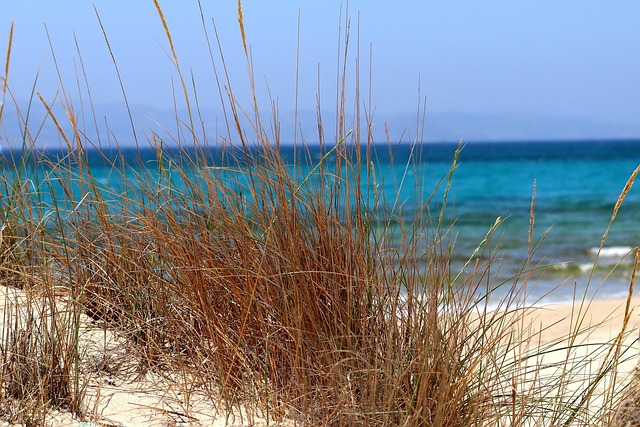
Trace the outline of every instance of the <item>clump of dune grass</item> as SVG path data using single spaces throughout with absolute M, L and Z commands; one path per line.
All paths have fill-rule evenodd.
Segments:
M 29 293 L 25 296 L 7 288 L 4 302 L 2 343 L 0 350 L 3 356 L 0 369 L 0 376 L 3 393 L 0 407 L 6 419 L 11 422 L 19 422 L 26 425 L 43 425 L 50 409 L 69 411 L 77 415 L 82 415 L 81 403 L 83 396 L 83 389 L 79 382 L 77 338 L 79 310 L 73 310 L 58 301 L 54 302 L 53 296 L 37 297 Z M 64 308 L 68 309 L 64 314 L 60 311 Z
M 7 420 L 28 425 L 42 425 L 50 408 L 68 410 L 79 415 L 81 411 L 82 392 L 78 374 L 78 352 L 77 343 L 80 307 L 67 297 L 66 282 L 61 281 L 59 274 L 53 267 L 56 241 L 49 238 L 36 209 L 32 209 L 39 199 L 26 181 L 16 185 L 10 180 L 17 178 L 6 171 L 2 181 L 4 207 L 0 237 L 0 284 L 2 288 L 0 306 L 2 331 L 0 337 L 0 411 Z
M 398 200 L 386 200 L 378 185 L 401 185 L 377 171 L 371 129 L 360 129 L 360 121 L 372 124 L 372 116 L 360 117 L 358 89 L 354 123 L 346 122 L 346 64 L 338 80 L 337 135 L 316 160 L 302 143 L 292 165 L 281 156 L 278 131 L 267 132 L 256 100 L 244 111 L 235 97 L 224 66 L 219 71 L 212 53 L 215 77 L 220 78 L 229 134 L 212 144 L 204 129 L 196 129 L 200 114 L 195 87 L 188 89 L 162 8 L 155 2 L 188 111 L 188 118 L 175 117 L 181 129 L 174 135 L 152 130 L 146 143 L 157 150 L 154 162 L 130 164 L 131 159 L 100 152 L 101 142 L 90 139 L 66 89 L 60 88 L 65 119 L 41 95 L 31 98 L 43 104 L 67 149 L 57 157 L 36 151 L 26 123 L 21 157 L 11 159 L 2 180 L 2 276 L 6 285 L 23 287 L 44 297 L 28 299 L 26 313 L 4 309 L 8 320 L 2 336 L 1 407 L 6 414 L 9 402 L 20 401 L 22 416 L 9 419 L 42 421 L 48 407 L 67 407 L 80 417 L 87 416 L 78 361 L 78 316 L 82 313 L 122 334 L 138 351 L 141 376 L 147 370 L 163 373 L 170 385 L 181 390 L 188 410 L 189 396 L 197 391 L 215 402 L 222 417 L 240 408 L 273 424 L 288 420 L 301 425 L 351 426 L 608 425 L 609 412 L 590 410 L 604 381 L 614 390 L 616 365 L 623 356 L 624 329 L 616 340 L 597 347 L 605 362 L 589 375 L 590 359 L 575 352 L 589 328 L 581 326 L 588 300 L 579 305 L 576 326 L 560 350 L 536 342 L 537 333 L 525 321 L 530 272 L 538 267 L 527 263 L 511 282 L 496 282 L 496 233 L 502 221 L 498 219 L 461 271 L 453 271 L 450 261 L 457 237 L 452 234 L 448 201 L 459 150 L 434 194 L 424 194 L 420 182 L 415 192 L 416 215 L 407 219 Z M 117 177 L 117 188 L 93 177 L 90 156 L 98 157 Z M 567 353 L 564 364 L 548 366 L 541 357 L 554 350 Z M 239 1 L 238 16 L 252 86 L 251 60 Z M 535 202 L 531 205 L 530 256 L 539 245 L 533 239 Z M 607 406 L 616 406 L 616 393 L 607 393 Z M 100 24 L 117 72 L 116 57 Z M 345 57 L 349 54 L 349 31 L 344 35 Z M 322 117 L 318 119 L 320 140 L 325 141 Z M 212 43 L 204 17 L 202 23 L 209 47 Z M 165 148 L 164 139 L 174 141 L 173 154 Z M 420 168 L 419 159 L 413 159 L 405 167 Z M 385 149 L 393 152 L 394 144 L 388 140 Z M 615 211 L 628 192 L 625 187 Z M 496 290 L 503 296 L 494 304 Z

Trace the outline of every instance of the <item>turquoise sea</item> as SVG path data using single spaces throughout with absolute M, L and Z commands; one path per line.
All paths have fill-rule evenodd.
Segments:
M 524 264 L 528 254 L 529 226 L 534 184 L 535 188 L 535 213 L 534 240 L 542 239 L 532 261 L 532 265 L 544 265 L 544 275 L 535 274 L 537 285 L 529 287 L 531 301 L 545 295 L 545 300 L 560 301 L 571 299 L 574 292 L 581 294 L 585 289 L 596 260 L 596 254 L 618 198 L 633 171 L 640 165 L 640 140 L 602 140 L 598 141 L 577 141 L 469 143 L 463 145 L 452 180 L 445 217 L 446 224 L 451 224 L 455 241 L 453 268 L 461 268 L 498 218 L 504 219 L 491 244 L 497 251 L 498 279 L 507 281 Z M 377 146 L 370 154 L 376 177 L 376 193 L 384 195 L 381 210 L 388 212 L 391 226 L 414 217 L 430 194 L 435 193 L 429 204 L 433 217 L 441 205 L 445 185 L 437 186 L 443 177 L 447 177 L 458 143 L 426 143 L 421 145 Z M 621 207 L 599 258 L 590 287 L 592 291 L 599 288 L 598 297 L 625 296 L 628 289 L 633 261 L 633 249 L 640 244 L 640 183 L 630 192 Z M 304 164 L 299 172 L 303 177 L 326 152 L 317 147 L 308 147 L 295 153 L 292 147 L 281 148 L 282 157 L 288 162 L 309 158 L 312 164 Z M 105 161 L 102 155 L 93 152 L 89 157 L 92 174 L 107 186 L 117 186 L 119 177 Z M 153 167 L 157 154 L 151 150 L 120 150 L 133 169 L 140 164 Z M 220 160 L 220 151 L 212 150 L 206 153 L 212 164 Z M 178 162 L 183 154 L 174 150 L 166 155 Z M 364 190 L 372 193 L 371 179 L 362 180 L 370 185 Z M 61 156 L 61 152 L 49 152 L 51 156 Z M 3 163 L 3 173 L 7 172 L 8 165 Z M 106 156 L 116 156 L 115 151 Z
M 455 227 L 459 233 L 458 243 L 461 255 L 468 252 L 473 244 L 481 239 L 489 226 L 499 217 L 506 219 L 497 235 L 501 238 L 502 276 L 507 278 L 522 265 L 527 255 L 533 188 L 535 182 L 534 240 L 543 239 L 533 258 L 533 265 L 548 265 L 537 284 L 531 291 L 531 299 L 543 297 L 552 289 L 559 288 L 544 299 L 551 300 L 570 300 L 575 291 L 580 296 L 587 285 L 592 269 L 594 274 L 590 288 L 594 292 L 604 283 L 596 296 L 605 298 L 625 296 L 628 290 L 634 254 L 633 249 L 640 244 L 640 184 L 629 192 L 618 213 L 602 250 L 597 252 L 619 196 L 632 173 L 640 164 L 640 141 L 559 141 L 555 142 L 470 144 L 463 149 L 454 178 L 455 206 Z
M 492 242 L 493 247 L 497 247 L 497 281 L 508 281 L 524 264 L 528 255 L 530 219 L 535 182 L 535 202 L 533 240 L 540 243 L 529 265 L 542 267 L 529 282 L 529 301 L 570 301 L 575 294 L 582 295 L 587 288 L 599 298 L 625 297 L 628 291 L 636 246 L 640 246 L 640 182 L 628 193 L 612 225 L 602 251 L 599 247 L 619 196 L 635 169 L 640 166 L 640 140 L 601 140 L 597 141 L 573 141 L 470 143 L 463 146 L 453 178 L 447 213 L 455 234 L 454 268 L 461 268 L 498 217 L 504 219 Z M 412 152 L 420 167 L 408 174 L 418 173 L 426 190 L 448 171 L 456 144 L 425 144 Z M 396 151 L 393 172 L 397 180 L 407 171 L 403 165 L 409 155 L 409 146 Z M 409 182 L 398 196 L 408 215 L 412 215 L 412 190 Z

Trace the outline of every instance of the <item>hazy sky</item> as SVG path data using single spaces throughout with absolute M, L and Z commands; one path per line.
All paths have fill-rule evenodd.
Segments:
M 490 115 L 494 117 L 537 116 L 610 124 L 614 135 L 617 124 L 628 133 L 640 129 L 640 1 L 565 0 L 399 1 L 362 0 L 348 2 L 351 31 L 348 91 L 354 84 L 357 32 L 359 21 L 361 97 L 367 103 L 370 69 L 372 74 L 372 102 L 378 116 L 415 112 L 418 102 L 418 87 L 427 100 L 427 113 L 444 114 Z M 94 2 L 77 0 L 0 0 L 0 44 L 2 64 L 11 21 L 16 22 L 9 82 L 18 98 L 27 98 L 38 74 L 38 90 L 51 98 L 59 85 L 45 30 L 47 26 L 65 87 L 73 94 L 76 83 L 74 68 L 80 70 L 74 38 L 75 32 L 95 103 L 121 104 L 122 96 L 94 9 L 98 10 L 119 67 L 131 103 L 157 108 L 172 108 L 172 78 L 177 78 L 167 54 L 168 44 L 152 0 L 103 0 Z M 320 69 L 321 98 L 325 111 L 335 106 L 339 32 L 341 5 L 339 1 L 281 1 L 243 0 L 246 32 L 253 58 L 258 94 L 267 102 L 267 87 L 282 111 L 294 110 L 297 27 L 300 14 L 300 109 L 314 110 Z M 202 106 L 217 108 L 219 101 L 197 2 L 193 0 L 161 1 L 184 71 L 193 70 Z M 242 100 L 248 101 L 248 83 L 237 18 L 237 2 L 202 0 L 207 29 L 214 43 L 211 18 L 215 19 L 234 89 Z

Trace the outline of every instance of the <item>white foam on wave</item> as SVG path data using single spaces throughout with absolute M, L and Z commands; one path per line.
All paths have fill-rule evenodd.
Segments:
M 589 252 L 594 255 L 598 254 L 600 251 L 600 257 L 616 257 L 620 258 L 626 256 L 631 252 L 633 248 L 628 246 L 613 246 L 611 247 L 605 247 L 600 250 L 600 248 L 596 247 L 590 249 Z
M 581 263 L 580 265 L 579 263 L 579 268 L 582 273 L 588 272 L 592 270 L 594 266 L 594 264 L 592 263 Z

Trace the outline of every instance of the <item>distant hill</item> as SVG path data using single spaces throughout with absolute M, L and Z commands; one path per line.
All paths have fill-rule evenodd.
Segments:
M 427 112 L 423 129 L 417 126 L 418 120 L 415 113 L 389 114 L 376 114 L 373 119 L 373 138 L 376 143 L 386 143 L 388 134 L 393 143 L 419 140 L 440 142 L 507 141 L 604 139 L 627 139 L 640 137 L 640 123 L 611 123 L 603 121 L 535 115 Z M 122 106 L 107 105 L 96 107 L 95 122 L 93 114 L 76 112 L 78 122 L 82 123 L 86 134 L 95 144 L 129 146 L 135 145 L 128 112 Z M 153 139 L 153 133 L 166 144 L 174 144 L 177 126 L 174 112 L 170 110 L 144 107 L 134 107 L 132 115 L 139 144 L 145 146 Z M 30 133 L 38 136 L 36 145 L 40 148 L 57 147 L 64 144 L 51 120 L 45 120 L 46 112 L 36 106 L 30 111 L 29 124 Z M 22 140 L 21 121 L 11 108 L 5 108 L 0 135 L 0 147 L 19 146 Z M 298 114 L 297 141 L 304 139 L 307 143 L 317 143 L 319 139 L 316 113 L 312 111 L 303 111 Z M 215 141 L 214 135 L 226 136 L 227 130 L 222 112 L 213 110 L 202 110 L 202 118 L 210 143 Z M 294 113 L 282 111 L 279 115 L 280 140 L 282 144 L 291 144 L 294 139 Z M 325 142 L 330 143 L 335 141 L 335 115 L 325 110 L 322 116 Z M 273 126 L 271 115 L 265 114 L 266 133 L 271 137 Z M 243 124 L 247 137 L 251 141 L 257 140 L 246 119 Z M 200 116 L 194 118 L 197 131 L 201 135 Z M 186 111 L 179 111 L 180 120 L 188 122 Z M 362 117 L 363 142 L 366 139 L 366 123 Z M 348 118 L 348 128 L 356 129 L 352 119 Z M 65 112 L 58 110 L 59 119 L 65 118 Z M 63 127 L 71 134 L 69 125 L 63 122 Z M 106 131 L 107 124 L 110 132 Z

